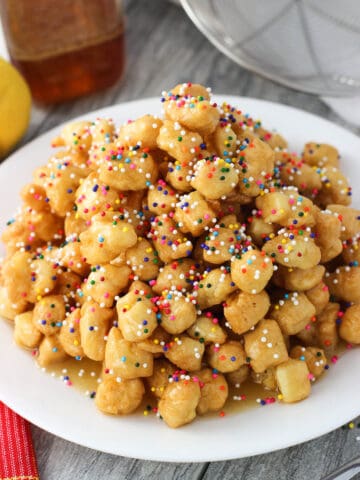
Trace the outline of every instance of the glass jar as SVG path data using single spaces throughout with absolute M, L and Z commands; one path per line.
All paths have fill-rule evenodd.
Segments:
M 112 85 L 121 77 L 124 65 L 124 27 L 121 0 L 0 0 L 0 13 L 11 60 L 23 75 L 29 84 L 34 100 L 46 104 L 60 102 L 103 89 Z

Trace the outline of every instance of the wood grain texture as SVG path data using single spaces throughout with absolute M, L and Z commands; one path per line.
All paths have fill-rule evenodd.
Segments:
M 327 118 L 360 134 L 360 130 L 348 125 L 315 96 L 294 91 L 252 74 L 234 64 L 214 48 L 196 29 L 180 8 L 164 0 L 145 1 L 134 0 L 125 2 L 127 19 L 127 66 L 125 76 L 121 83 L 107 91 L 75 101 L 46 109 L 34 108 L 30 127 L 23 144 L 56 125 L 92 110 L 130 100 L 152 96 L 159 96 L 162 90 L 167 89 L 180 82 L 187 81 L 199 82 L 211 86 L 214 92 L 254 97 L 278 102 L 300 108 Z M 70 443 L 47 433 L 33 426 L 33 436 L 42 480 L 151 479 L 218 479 L 259 480 L 319 480 L 324 475 L 360 453 L 360 429 L 340 429 L 313 441 L 295 447 L 265 455 L 233 461 L 198 464 L 173 464 L 139 461 L 96 452 Z

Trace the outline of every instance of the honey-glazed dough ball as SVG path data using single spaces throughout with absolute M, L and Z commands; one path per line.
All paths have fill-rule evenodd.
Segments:
M 167 360 L 163 358 L 154 360 L 154 365 L 153 372 L 152 376 L 146 378 L 145 381 L 147 385 L 150 392 L 157 398 L 161 398 L 166 388 L 169 383 L 169 378 L 171 378 L 175 370 L 175 366 Z
M 202 343 L 208 344 L 209 343 L 216 343 L 221 344 L 225 343 L 227 336 L 225 331 L 219 324 L 219 319 L 212 316 L 209 311 L 207 314 L 199 316 L 193 325 L 187 330 L 187 334 L 192 338 L 197 340 Z
M 76 239 L 69 239 L 64 245 L 56 251 L 54 249 L 53 258 L 54 260 L 59 266 L 67 268 L 73 272 L 79 275 L 83 276 L 87 275 L 89 271 L 89 266 L 86 257 L 83 255 L 80 242 Z
M 300 332 L 311 320 L 315 315 L 316 311 L 314 305 L 310 302 L 305 294 L 301 292 L 293 292 L 289 294 L 285 294 L 284 299 L 281 299 L 274 307 L 269 317 L 276 319 L 279 324 L 282 331 L 285 335 L 294 335 Z
M 185 162 L 185 164 L 192 161 L 200 151 L 203 140 L 202 136 L 197 133 L 186 128 L 176 121 L 165 120 L 162 127 L 161 126 L 157 140 L 158 147 L 168 153 L 171 157 L 180 162 Z M 166 180 L 176 188 L 172 181 L 167 176 Z
M 95 266 L 91 268 L 91 272 L 87 279 L 86 283 L 83 287 L 83 293 L 104 307 L 110 308 L 113 304 L 115 296 L 123 292 L 129 282 L 129 276 L 131 271 L 129 267 L 125 265 L 117 266 L 107 264 L 100 266 Z
M 298 268 L 290 268 L 279 265 L 277 270 L 272 277 L 273 283 L 278 286 L 287 290 L 294 291 L 304 291 L 309 290 L 316 286 L 322 279 L 325 272 L 325 267 L 321 265 L 316 265 L 313 267 L 305 270 Z
M 65 360 L 69 358 L 66 353 L 61 344 L 57 335 L 50 336 L 44 336 L 39 346 L 38 353 L 36 359 L 39 366 L 45 368 L 51 365 L 64 362 Z
M 316 379 L 320 377 L 324 372 L 327 361 L 324 351 L 320 348 L 312 347 L 304 347 L 299 345 L 292 348 L 290 353 L 290 357 L 292 358 L 301 360 L 305 362 L 310 372 Z
M 137 290 L 127 292 L 127 294 L 118 299 L 116 306 L 118 317 L 118 325 L 125 339 L 131 342 L 138 342 L 150 337 L 157 326 L 157 318 L 151 301 L 144 292 L 144 294 Z
M 91 220 L 93 216 L 102 211 L 111 211 L 117 208 L 120 203 L 118 192 L 112 188 L 102 183 L 98 178 L 98 174 L 94 172 L 80 182 L 80 186 L 76 191 L 75 204 L 77 208 L 76 211 L 80 218 L 87 220 Z
M 270 302 L 269 295 L 264 290 L 257 294 L 252 294 L 245 292 L 236 292 L 226 298 L 226 302 L 224 308 L 224 315 L 232 331 L 233 331 L 237 334 L 242 334 L 246 332 L 264 318 L 270 307 Z
M 165 357 L 175 365 L 182 370 L 191 371 L 195 371 L 200 369 L 205 348 L 203 344 L 198 341 L 184 335 L 181 335 L 169 343 L 168 348 L 165 352 Z
M 49 293 L 54 289 L 56 282 L 56 278 L 54 278 L 54 270 L 51 264 L 41 255 L 34 259 L 30 253 L 18 251 L 4 262 L 3 269 L 3 274 L 4 284 L 10 301 L 15 304 L 21 303 L 21 299 L 34 303 Z
M 308 299 L 314 306 L 316 311 L 314 315 L 319 315 L 324 309 L 328 303 L 330 299 L 329 288 L 325 285 L 322 281 L 312 288 L 304 292 Z
M 348 302 L 360 303 L 360 267 L 356 266 L 351 267 L 349 266 L 344 266 L 337 268 L 332 274 L 326 273 L 324 277 L 324 281 L 329 288 L 330 294 L 343 301 Z
M 126 415 L 137 409 L 141 403 L 145 390 L 142 380 L 138 378 L 118 381 L 117 379 L 106 375 L 102 382 L 97 389 L 95 400 L 95 403 L 98 409 L 107 414 L 118 415 Z
M 45 189 L 41 185 L 30 183 L 26 185 L 21 189 L 20 195 L 24 204 L 38 212 L 45 211 L 49 211 L 50 209 L 49 203 L 48 203 Z
M 201 193 L 205 198 L 213 200 L 224 198 L 234 190 L 238 182 L 238 171 L 234 164 L 218 157 L 213 157 L 215 158 L 201 160 L 196 163 L 193 170 L 194 172 L 193 178 L 191 182 L 192 187 Z
M 161 311 L 161 325 L 164 330 L 171 334 L 177 334 L 181 333 L 193 325 L 196 319 L 196 310 L 195 306 L 189 298 L 180 292 L 172 292 L 164 296 L 166 297 L 160 302 L 159 307 Z
M 313 267 L 318 264 L 321 258 L 321 251 L 312 238 L 307 232 L 301 230 L 302 234 L 297 234 L 290 230 L 288 231 L 283 229 L 278 232 L 278 235 L 264 244 L 263 249 L 267 254 L 274 258 L 276 262 L 284 266 L 290 267 L 294 267 L 305 270 Z
M 28 302 L 24 298 L 20 297 L 16 302 L 12 302 L 7 292 L 7 288 L 2 286 L 0 289 L 0 315 L 5 318 L 9 320 L 14 320 L 16 316 L 26 311 L 28 307 Z
M 19 346 L 23 348 L 27 348 L 32 349 L 38 347 L 42 339 L 42 335 L 40 331 L 34 326 L 33 319 L 33 311 L 29 311 L 16 315 L 14 321 L 14 337 L 15 343 Z
M 164 104 L 164 108 L 165 118 L 178 123 L 192 131 L 197 131 L 202 135 L 208 135 L 214 132 L 219 120 L 220 116 L 218 109 L 202 96 L 185 95 L 180 98 L 170 92 Z
M 105 143 L 109 143 L 113 141 L 115 130 L 114 122 L 110 117 L 109 119 L 103 118 L 98 118 L 93 122 L 91 122 L 89 129 L 92 139 L 91 151 L 95 148 L 93 146 L 101 145 Z
M 329 204 L 338 204 L 346 206 L 350 205 L 351 201 L 351 187 L 350 187 L 347 179 L 340 170 L 334 167 L 326 167 L 321 170 L 321 178 L 323 186 L 317 197 L 317 202 L 322 205 L 326 206 Z
M 275 320 L 270 320 L 266 319 L 261 321 L 260 321 L 253 331 L 245 334 L 245 348 L 246 356 L 250 358 L 250 362 L 251 366 L 256 373 L 261 373 L 271 367 L 274 367 L 284 362 L 288 359 L 288 355 L 286 346 L 283 335 L 278 324 Z
M 167 343 L 169 343 L 171 339 L 171 335 L 167 332 L 159 325 L 153 332 L 151 336 L 146 339 L 136 344 L 142 349 L 153 354 L 156 358 L 156 354 L 163 354 L 165 348 Z
M 215 412 L 223 408 L 228 397 L 228 386 L 224 375 L 220 373 L 214 373 L 211 369 L 207 368 L 195 373 L 200 382 L 200 387 L 201 397 L 196 410 L 197 414 L 202 415 L 208 412 Z
M 304 147 L 303 158 L 305 162 L 312 166 L 317 166 L 321 167 L 332 166 L 338 168 L 339 166 L 339 154 L 337 149 L 331 145 L 312 142 L 308 142 Z
M 353 265 L 360 264 L 360 243 L 359 239 L 355 238 L 356 239 L 352 240 L 348 243 L 349 242 L 344 242 L 343 246 L 342 257 L 345 264 Z
M 338 328 L 338 322 L 340 307 L 338 303 L 329 302 L 322 312 L 318 315 L 317 320 L 315 324 L 316 329 L 316 333 L 315 346 L 319 346 L 327 352 L 334 352 L 336 349 L 339 341 Z
M 72 357 L 79 359 L 84 356 L 84 352 L 81 345 L 80 326 L 81 313 L 79 308 L 75 308 L 66 318 L 63 322 L 60 331 L 59 336 L 59 340 L 63 348 L 68 355 Z
M 203 277 L 196 285 L 197 301 L 199 307 L 203 310 L 222 303 L 228 296 L 230 294 L 236 290 L 236 284 L 232 281 L 229 270 L 223 266 L 222 267 L 214 269 L 208 272 L 204 272 Z
M 196 158 L 191 158 L 191 160 L 182 160 L 170 161 L 164 165 L 164 176 L 166 180 L 174 189 L 180 193 L 189 192 L 193 190 L 191 183 L 192 176 L 193 172 L 193 167 L 196 162 Z
M 93 219 L 92 223 L 89 229 L 80 234 L 80 250 L 87 262 L 94 265 L 108 263 L 121 253 L 136 244 L 137 240 L 137 236 L 134 227 L 127 222 L 120 220 L 115 216 L 114 218 L 104 217 L 100 215 L 96 215 Z
M 316 195 L 322 187 L 321 178 L 317 168 L 311 166 L 304 162 L 304 160 L 299 158 L 296 154 L 281 150 L 276 152 L 275 151 L 276 165 L 279 170 L 279 175 L 284 185 L 291 185 L 298 188 L 299 192 L 304 193 L 309 196 Z
M 343 315 L 339 329 L 339 334 L 341 338 L 348 342 L 352 344 L 360 344 L 360 304 L 355 304 L 346 309 L 345 314 Z
M 33 324 L 40 332 L 46 336 L 57 334 L 59 332 L 65 318 L 65 304 L 62 296 L 58 295 L 48 295 L 35 304 L 33 312 Z
M 276 367 L 276 381 L 282 396 L 282 401 L 286 403 L 291 403 L 299 401 L 309 396 L 311 389 L 309 375 L 309 371 L 306 363 L 302 361 L 289 358 L 290 359 Z
M 243 142 L 240 148 L 239 175 L 239 186 L 240 192 L 248 196 L 255 197 L 259 195 L 261 191 L 260 185 L 266 183 L 266 178 L 273 174 L 275 155 L 271 147 L 264 142 L 257 138 L 253 138 L 249 143 Z
M 159 260 L 157 252 L 149 241 L 141 237 L 138 237 L 137 244 L 127 250 L 125 256 L 127 264 L 136 276 L 141 280 L 147 281 L 155 278 L 158 276 L 159 268 Z
M 327 206 L 327 210 L 329 210 L 335 214 L 341 223 L 341 231 L 340 236 L 341 240 L 347 240 L 358 236 L 360 231 L 360 210 L 342 205 L 331 204 Z
M 179 84 L 172 88 L 169 95 L 173 96 L 177 96 L 178 98 L 183 97 L 203 97 L 204 100 L 210 100 L 210 95 L 211 89 L 203 86 L 204 85 L 189 82 L 185 83 Z
M 78 301 L 78 296 L 81 291 L 82 283 L 81 277 L 73 272 L 69 271 L 64 272 L 59 269 L 57 272 L 56 281 L 56 286 L 52 293 L 58 295 L 62 295 L 66 303 L 73 303 Z
M 270 235 L 274 235 L 277 230 L 275 225 L 270 223 L 266 223 L 261 217 L 252 217 L 247 229 L 247 233 L 251 236 L 253 242 L 260 248 L 264 243 L 267 239 L 271 238 Z
M 130 190 L 135 191 L 145 189 L 156 181 L 158 172 L 155 162 L 151 155 L 147 152 L 134 148 L 125 149 L 117 144 L 110 144 L 102 147 L 101 158 L 99 168 L 99 179 L 105 184 L 117 190 L 124 191 Z
M 233 372 L 226 373 L 225 375 L 226 381 L 227 379 L 228 384 L 238 389 L 241 385 L 243 383 L 248 379 L 250 374 L 250 370 L 249 365 L 245 364 L 246 365 L 243 365 L 237 370 Z
M 87 229 L 87 223 L 84 219 L 79 216 L 77 212 L 71 211 L 66 214 L 64 225 L 64 232 L 66 238 L 73 237 L 78 238 L 81 233 Z
M 147 203 L 149 210 L 157 215 L 166 214 L 175 209 L 175 206 L 178 200 L 178 194 L 163 180 L 160 179 L 154 187 L 155 188 L 148 190 Z
M 261 212 L 263 218 L 266 223 L 276 223 L 287 228 L 294 225 L 303 225 L 312 226 L 315 224 L 314 211 L 314 206 L 311 200 L 299 194 L 299 192 L 293 187 L 288 187 L 276 192 L 266 193 L 256 198 L 256 206 Z
M 240 290 L 248 293 L 255 294 L 260 292 L 265 288 L 273 274 L 273 266 L 271 258 L 266 255 L 264 251 L 250 250 L 242 254 L 240 258 L 235 258 L 231 263 L 231 275 L 232 279 Z
M 179 201 L 176 206 L 174 218 L 178 225 L 179 230 L 184 233 L 190 233 L 194 236 L 200 236 L 205 230 L 209 226 L 216 222 L 216 214 L 209 204 L 199 192 L 195 191 L 189 194 L 181 196 Z
M 128 379 L 151 376 L 153 372 L 153 356 L 152 354 L 141 349 L 136 343 L 130 342 L 124 339 L 119 329 L 115 327 L 112 327 L 109 333 L 106 345 L 105 356 L 105 368 L 109 369 L 114 375 L 124 379 Z
M 243 228 L 236 222 L 232 223 L 230 222 L 226 228 L 223 220 L 210 228 L 205 237 L 199 240 L 199 246 L 202 250 L 203 254 L 203 258 L 206 262 L 214 264 L 222 264 L 232 258 L 234 254 L 238 254 L 241 247 L 241 242 L 246 239 Z
M 80 331 L 81 345 L 86 356 L 95 361 L 103 361 L 105 354 L 105 349 L 106 343 L 105 338 L 110 328 L 113 315 L 112 309 L 102 308 L 95 302 L 91 301 L 87 301 L 81 306 Z
M 166 263 L 170 263 L 171 261 L 185 257 L 191 254 L 193 247 L 192 243 L 178 228 L 174 220 L 166 215 L 162 215 L 154 219 L 151 224 L 151 230 L 148 236 L 152 241 L 158 253 L 161 260 Z
M 342 252 L 342 243 L 340 239 L 341 231 L 341 225 L 340 221 L 337 217 L 327 210 L 317 212 L 316 217 L 316 224 L 314 231 L 316 235 L 315 242 L 319 247 L 321 251 L 321 263 L 325 263 L 331 260 L 337 256 Z
M 132 146 L 139 145 L 144 148 L 145 146 L 151 150 L 157 148 L 157 138 L 159 134 L 160 127 L 162 126 L 162 120 L 149 114 L 147 114 L 133 121 L 129 121 L 121 126 L 118 133 L 118 140 L 121 145 L 126 146 Z
M 152 287 L 155 293 L 160 294 L 165 290 L 176 290 L 185 292 L 191 289 L 194 278 L 195 280 L 195 275 L 201 266 L 192 259 L 186 258 L 181 258 L 171 262 L 160 268 L 158 277 Z
M 172 428 L 176 428 L 191 422 L 196 416 L 196 408 L 201 398 L 200 388 L 198 382 L 191 381 L 190 379 L 181 379 L 181 380 L 170 383 L 166 388 L 158 405 L 158 410 L 161 416 L 168 426 Z
M 207 143 L 210 143 L 214 148 L 218 156 L 223 157 L 229 157 L 234 156 L 237 149 L 238 142 L 237 137 L 235 133 L 231 128 L 230 124 L 225 124 L 219 123 L 214 132 L 210 136 L 206 138 Z
M 246 355 L 242 344 L 238 341 L 231 340 L 224 343 L 220 345 L 218 344 L 214 344 L 207 347 L 207 353 L 206 358 L 209 365 L 213 368 L 220 372 L 225 373 L 233 372 L 237 370 L 246 363 Z
M 65 146 L 70 148 L 72 150 L 83 153 L 87 153 L 91 146 L 92 140 L 90 129 L 91 123 L 88 121 L 77 121 L 66 124 L 62 129 L 60 135 L 52 140 L 52 146 L 55 147 Z

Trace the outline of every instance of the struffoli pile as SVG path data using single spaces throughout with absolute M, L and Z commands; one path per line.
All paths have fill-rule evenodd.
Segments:
M 32 182 L 22 189 L 22 207 L 1 235 L 7 252 L 1 268 L 0 315 L 14 322 L 14 339 L 19 346 L 32 350 L 38 364 L 44 368 L 72 357 L 78 360 L 87 357 L 102 364 L 102 374 L 95 398 L 96 407 L 107 414 L 127 414 L 138 408 L 146 391 L 157 401 L 158 415 L 172 428 L 191 422 L 196 416 L 223 409 L 229 395 L 244 381 L 259 383 L 277 393 L 282 402 L 295 402 L 308 397 L 312 383 L 322 375 L 341 340 L 350 346 L 360 344 L 360 211 L 350 207 L 351 189 L 340 169 L 337 149 L 327 144 L 307 143 L 300 157 L 288 150 L 286 140 L 228 104 L 217 105 L 210 99 L 210 89 L 188 82 L 162 94 L 163 118 L 147 115 L 118 127 L 109 119 L 69 123 L 53 142 L 56 152 L 43 167 L 35 169 Z

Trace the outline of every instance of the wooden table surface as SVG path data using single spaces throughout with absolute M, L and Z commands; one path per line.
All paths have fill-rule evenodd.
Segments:
M 44 110 L 34 108 L 30 127 L 23 144 L 56 125 L 92 110 L 130 100 L 153 96 L 159 96 L 162 90 L 170 88 L 179 82 L 190 81 L 211 86 L 214 92 L 255 97 L 294 106 L 327 118 L 360 134 L 360 130 L 348 125 L 315 96 L 294 91 L 252 74 L 237 66 L 214 48 L 196 29 L 180 8 L 164 0 L 145 1 L 133 0 L 125 3 L 127 19 L 127 65 L 124 78 L 120 84 L 103 93 Z M 360 430 L 355 419 L 353 429 L 343 428 L 317 439 L 295 447 L 265 455 L 224 462 L 192 464 L 176 464 L 134 460 L 102 453 L 78 446 L 54 436 L 34 426 L 33 436 L 42 480 L 151 479 L 232 479 L 253 480 L 257 479 L 276 480 L 317 480 L 352 458 L 360 455 Z

